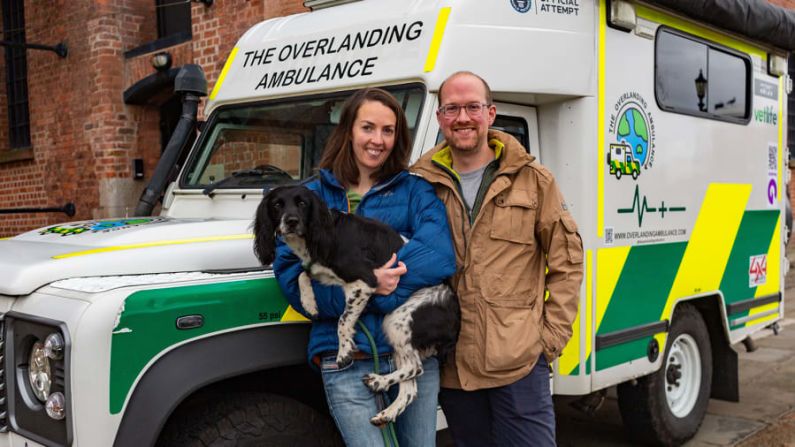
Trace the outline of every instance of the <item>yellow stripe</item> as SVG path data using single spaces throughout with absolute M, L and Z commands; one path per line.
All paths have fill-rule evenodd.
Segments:
M 237 234 L 239 235 L 220 236 L 197 238 L 174 240 L 170 240 L 142 243 L 99 248 L 57 255 L 52 257 L 54 259 L 59 259 L 103 253 L 126 250 L 155 247 L 196 243 L 212 242 L 232 240 L 252 239 L 255 237 L 251 234 Z
M 673 303 L 680 298 L 718 290 L 752 189 L 751 184 L 725 184 L 711 183 L 708 188 L 672 287 L 660 319 L 670 319 Z
M 596 302 L 596 318 L 593 333 L 599 332 L 598 331 L 622 271 L 631 248 L 627 246 L 597 250 L 597 279 Z M 590 355 L 590 344 L 587 349 Z
M 598 153 L 596 158 L 598 166 L 597 169 L 597 237 L 601 238 L 604 234 L 604 175 L 604 141 L 605 137 L 604 130 L 604 117 L 605 111 L 604 106 L 605 84 L 605 57 L 606 23 L 606 7 L 605 0 L 600 0 L 599 5 L 598 57 L 597 89 L 597 106 L 598 110 L 597 119 L 597 149 Z
M 424 72 L 430 72 L 434 69 L 448 19 L 451 11 L 451 7 L 445 7 L 440 9 L 432 38 L 431 43 L 424 67 Z
M 784 128 L 783 124 L 785 116 L 784 115 L 784 98 L 785 96 L 784 83 L 786 76 L 781 76 L 779 80 L 778 109 L 778 152 L 777 175 L 777 200 L 781 200 L 781 189 L 787 186 L 782 184 L 782 170 L 784 143 Z
M 745 326 L 747 328 L 767 322 L 773 320 L 780 318 L 780 313 L 777 312 L 755 320 L 748 321 Z M 774 309 L 780 303 L 772 303 L 772 306 L 764 306 L 761 308 L 766 308 L 767 310 Z
M 5 240 L 11 239 L 13 237 L 2 237 L 4 238 L 0 238 L 0 241 Z
M 767 263 L 766 282 L 756 288 L 755 297 L 771 295 L 780 291 L 781 257 L 781 247 L 782 243 L 781 236 L 781 220 L 779 215 L 775 228 L 767 253 Z M 754 308 L 748 313 L 752 315 L 759 312 L 759 308 Z
M 209 97 L 210 100 L 214 100 L 220 88 L 223 83 L 228 72 L 231 67 L 234 60 L 238 51 L 238 47 L 234 47 L 231 52 L 219 76 L 211 93 Z
M 694 24 L 688 21 L 662 12 L 645 6 L 636 4 L 636 12 L 637 16 L 651 21 L 670 26 L 698 37 L 709 40 L 739 51 L 758 56 L 765 62 L 767 59 L 767 53 L 759 48 L 742 41 Z
M 561 354 L 559 362 L 559 371 L 564 375 L 570 375 L 580 362 L 580 333 L 581 317 L 584 316 L 586 326 L 585 333 L 587 338 L 586 342 L 586 346 L 590 346 L 591 308 L 591 300 L 592 250 L 586 250 L 585 267 L 585 278 L 586 290 L 584 300 L 580 298 L 580 304 L 576 318 L 572 326 L 572 335 L 568 343 L 564 348 Z M 584 365 L 580 369 L 580 375 L 584 374 L 585 370 Z M 585 308 L 581 305 L 585 301 Z M 588 358 L 586 353 L 585 359 Z
M 310 321 L 302 315 L 296 311 L 289 304 L 283 315 L 280 321 L 283 322 L 294 322 L 298 321 L 305 322 Z

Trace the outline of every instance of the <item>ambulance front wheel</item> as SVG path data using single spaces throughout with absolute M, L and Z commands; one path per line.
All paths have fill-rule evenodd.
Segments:
M 305 404 L 291 398 L 274 394 L 253 392 L 246 393 L 242 392 L 209 397 L 204 400 L 194 402 L 188 407 L 168 421 L 155 447 L 223 446 L 232 445 L 281 447 L 306 446 L 329 447 L 340 447 L 344 445 L 331 419 Z
M 712 360 L 709 334 L 705 322 L 696 308 L 689 304 L 680 304 L 675 312 L 668 336 L 662 367 L 656 372 L 637 380 L 637 384 L 623 383 L 618 386 L 618 403 L 625 427 L 634 438 L 659 445 L 670 446 L 680 445 L 696 434 L 704 418 L 710 394 L 712 373 Z

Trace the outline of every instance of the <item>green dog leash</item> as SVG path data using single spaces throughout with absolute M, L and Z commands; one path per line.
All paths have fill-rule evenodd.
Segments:
M 374 374 L 380 374 L 379 357 L 374 339 L 371 333 L 361 321 L 356 321 L 360 328 L 367 338 L 370 345 L 373 356 L 374 364 Z M 384 427 L 380 428 L 385 447 L 399 447 L 396 435 L 394 422 L 390 422 Z M 386 401 L 385 391 L 384 394 L 384 400 Z

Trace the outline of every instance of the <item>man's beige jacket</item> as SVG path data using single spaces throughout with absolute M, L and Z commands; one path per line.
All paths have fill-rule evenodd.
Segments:
M 461 303 L 462 323 L 454 357 L 449 359 L 442 371 L 442 387 L 474 390 L 511 384 L 529 373 L 543 352 L 550 361 L 559 355 L 572 333 L 571 327 L 577 313 L 579 291 L 583 275 L 583 252 L 581 240 L 552 174 L 527 153 L 518 141 L 508 134 L 489 130 L 491 146 L 504 146 L 498 151 L 499 165 L 482 200 L 480 210 L 471 225 L 455 174 L 449 164 L 449 149 L 444 141 L 422 157 L 411 169 L 432 183 L 446 207 L 456 253 L 457 271 L 452 283 Z M 546 289 L 550 294 L 545 302 Z

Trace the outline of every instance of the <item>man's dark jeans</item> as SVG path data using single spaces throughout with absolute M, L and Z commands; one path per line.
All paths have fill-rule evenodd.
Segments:
M 554 408 L 551 396 L 548 364 L 543 354 L 529 374 L 515 383 L 495 388 L 472 391 L 442 388 L 439 395 L 439 400 L 444 411 L 456 447 L 513 446 L 555 446 L 555 421 Z

